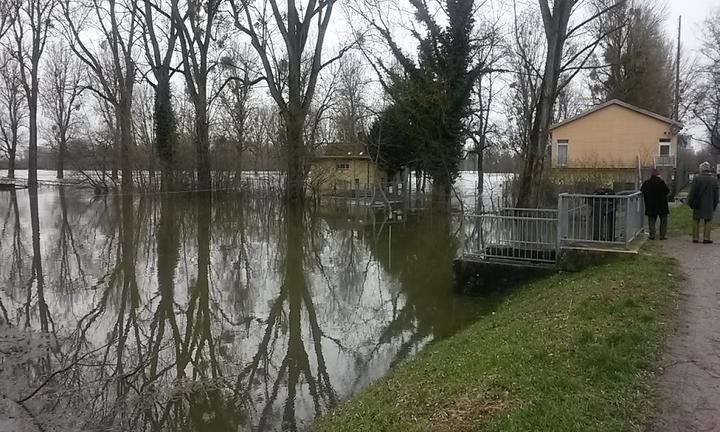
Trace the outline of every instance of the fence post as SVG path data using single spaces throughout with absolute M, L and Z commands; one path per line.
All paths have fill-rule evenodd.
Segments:
M 564 233 L 566 232 L 568 220 L 569 215 L 567 211 L 568 203 L 565 192 L 558 195 L 557 227 L 556 252 L 556 260 L 559 260 L 559 257 L 561 250 Z
M 623 197 L 625 202 L 624 229 L 625 246 L 627 250 L 632 239 L 631 236 L 631 215 L 630 201 L 633 195 L 628 195 Z M 634 238 L 634 233 L 632 235 Z

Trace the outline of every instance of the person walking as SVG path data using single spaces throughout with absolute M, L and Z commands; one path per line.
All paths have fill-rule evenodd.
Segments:
M 718 205 L 720 199 L 718 181 L 712 172 L 710 162 L 703 162 L 700 166 L 700 172 L 693 180 L 688 198 L 688 204 L 693 210 L 693 243 L 699 243 L 700 239 L 700 223 L 703 222 L 703 243 L 708 244 L 713 243 L 711 236 L 713 214 Z
M 670 191 L 667 185 L 660 175 L 657 169 L 653 169 L 650 178 L 643 182 L 641 189 L 643 195 L 645 206 L 645 213 L 648 218 L 649 236 L 651 240 L 655 240 L 656 230 L 656 224 L 658 217 L 660 220 L 660 226 L 659 230 L 660 240 L 665 240 L 667 234 L 668 216 L 669 212 L 668 203 L 668 195 Z

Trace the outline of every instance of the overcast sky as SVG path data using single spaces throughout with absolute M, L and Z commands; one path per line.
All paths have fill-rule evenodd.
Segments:
M 701 26 L 705 18 L 711 11 L 720 7 L 720 0 L 667 0 L 670 6 L 671 16 L 667 23 L 668 33 L 676 37 L 678 16 L 682 16 L 682 45 L 690 49 L 696 49 L 700 46 L 701 30 Z

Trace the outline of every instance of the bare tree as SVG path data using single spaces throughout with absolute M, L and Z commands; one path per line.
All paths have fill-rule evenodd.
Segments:
M 573 41 L 584 36 L 589 25 L 608 12 L 625 4 L 626 0 L 619 0 L 571 26 L 571 14 L 581 8 L 582 0 L 538 0 L 545 34 L 545 56 L 543 69 L 534 72 L 540 74 L 540 84 L 531 126 L 529 130 L 529 141 L 525 154 L 523 170 L 520 177 L 517 200 L 518 206 L 536 207 L 540 198 L 541 179 L 543 175 L 549 136 L 549 129 L 553 119 L 555 102 L 558 95 L 585 66 L 604 37 L 616 29 L 609 29 L 604 33 L 596 36 L 582 45 L 578 45 Z
M 538 101 L 541 76 L 539 71 L 542 67 L 543 55 L 543 34 L 537 30 L 541 25 L 540 20 L 537 14 L 515 10 L 514 14 L 511 51 L 509 58 L 509 67 L 512 71 L 508 76 L 508 84 L 509 90 L 506 95 L 506 115 L 509 120 L 508 129 L 505 133 L 508 147 L 518 154 L 525 154 L 530 145 L 530 132 L 532 128 L 533 114 Z
M 14 60 L 3 57 L 0 60 L 4 65 L 0 70 L 0 153 L 4 154 L 9 161 L 8 172 L 8 178 L 14 178 L 16 158 L 18 146 L 21 136 L 21 129 L 27 116 L 25 96 L 22 84 L 18 65 Z
M 337 100 L 335 112 L 335 126 L 338 140 L 344 142 L 356 142 L 358 137 L 366 131 L 368 125 L 366 124 L 369 114 L 367 94 L 370 83 L 363 64 L 358 57 L 348 54 L 339 63 L 338 73 L 339 77 L 338 90 L 335 96 Z
M 0 40 L 7 33 L 12 26 L 13 16 L 14 18 L 12 0 L 0 0 Z
M 253 108 L 251 99 L 252 87 L 248 85 L 253 67 L 249 47 L 229 46 L 226 55 L 222 57 L 220 64 L 221 77 L 224 88 L 218 93 L 219 123 L 224 142 L 229 145 L 224 148 L 220 158 L 231 158 L 231 168 L 234 168 L 237 179 L 242 174 L 244 154 L 251 146 L 249 136 L 250 118 Z
M 299 202 L 304 198 L 305 178 L 307 174 L 307 151 L 304 139 L 305 122 L 313 100 L 319 75 L 324 68 L 342 55 L 346 49 L 341 50 L 337 56 L 323 62 L 322 54 L 326 33 L 331 21 L 332 13 L 336 0 L 308 0 L 307 4 L 298 5 L 295 0 L 289 0 L 285 9 L 278 0 L 231 0 L 235 26 L 249 37 L 263 67 L 263 76 L 272 97 L 278 106 L 284 125 L 287 165 L 286 190 L 288 201 Z M 272 36 L 280 33 L 280 42 Z M 313 35 L 315 41 L 309 41 Z
M 46 66 L 41 102 L 51 123 L 51 136 L 57 151 L 57 178 L 61 180 L 64 176 L 64 165 L 68 140 L 73 139 L 73 132 L 79 121 L 78 117 L 81 106 L 81 96 L 85 80 L 86 71 L 83 64 L 75 57 L 70 49 L 60 44 L 50 46 L 50 56 Z
M 478 76 L 471 97 L 470 113 L 465 122 L 465 134 L 472 143 L 472 149 L 469 153 L 475 154 L 478 177 L 477 182 L 477 194 L 479 198 L 477 204 L 481 204 L 484 187 L 484 154 L 492 145 L 497 145 L 499 140 L 495 139 L 498 134 L 497 125 L 491 120 L 491 113 L 496 109 L 499 93 L 499 80 L 504 71 L 494 70 L 490 67 L 499 64 L 508 53 L 506 48 L 501 40 L 501 32 L 492 24 L 487 26 L 476 39 L 484 41 L 477 51 L 477 55 L 481 64 L 487 65 L 489 71 Z
M 144 0 L 142 4 L 143 8 L 136 9 L 142 13 L 142 35 L 144 44 L 145 56 L 149 64 L 154 80 L 151 84 L 155 90 L 154 107 L 154 138 L 155 148 L 160 160 L 162 176 L 161 190 L 173 189 L 174 177 L 173 172 L 176 141 L 176 129 L 172 98 L 171 79 L 174 69 L 173 62 L 178 34 L 178 27 L 172 23 L 172 13 L 177 7 L 178 0 L 159 0 L 155 3 L 151 0 Z
M 601 52 L 597 67 L 591 70 L 592 91 L 596 102 L 604 102 L 611 99 L 618 99 L 666 116 L 671 116 L 673 75 L 671 46 L 663 30 L 665 20 L 668 14 L 667 5 L 661 2 L 645 0 L 636 0 L 632 6 L 626 4 L 603 15 L 593 24 L 593 30 L 599 37 L 609 32 L 600 44 Z M 590 3 L 593 10 L 600 11 L 607 9 L 616 0 L 594 0 Z
M 196 0 L 186 0 L 183 5 L 174 2 L 172 16 L 180 44 L 182 59 L 182 68 L 188 94 L 193 104 L 194 114 L 197 184 L 200 190 L 210 190 L 212 186 L 209 150 L 210 146 L 209 131 L 209 108 L 212 98 L 208 91 L 208 77 L 215 65 L 210 59 L 211 49 L 211 43 L 216 36 L 221 0 L 210 0 L 203 2 Z
M 131 189 L 133 185 L 133 178 L 131 162 L 131 153 L 133 146 L 132 110 L 133 92 L 136 80 L 136 66 L 134 56 L 134 51 L 137 40 L 138 21 L 134 2 L 124 3 L 113 0 L 93 0 L 88 4 L 73 0 L 65 0 L 62 4 L 62 11 L 65 18 L 65 32 L 73 52 L 88 68 L 92 75 L 91 83 L 86 87 L 113 107 L 117 133 L 116 147 L 118 151 L 122 176 L 121 184 L 123 189 Z M 86 32 L 95 32 L 98 37 L 88 38 Z
M 701 125 L 704 130 L 704 136 L 695 137 L 700 141 L 720 152 L 720 44 L 720 8 L 706 19 L 703 28 L 704 39 L 701 54 L 701 62 L 696 79 L 696 84 L 689 98 L 690 104 L 689 109 L 697 123 Z
M 19 64 L 20 75 L 27 102 L 29 123 L 28 186 L 32 187 L 37 186 L 37 154 L 38 134 L 37 127 L 39 88 L 39 74 L 40 60 L 45 48 L 50 30 L 53 26 L 52 14 L 57 3 L 56 0 L 24 0 L 15 2 L 13 6 L 13 22 L 12 29 L 13 37 L 11 54 Z

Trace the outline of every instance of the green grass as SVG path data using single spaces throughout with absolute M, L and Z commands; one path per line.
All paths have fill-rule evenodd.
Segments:
M 459 334 L 433 345 L 315 423 L 314 431 L 400 431 L 640 431 L 648 412 L 650 392 L 668 324 L 677 278 L 676 263 L 651 246 L 635 258 L 605 264 L 577 273 L 559 274 L 517 289 L 501 303 L 495 313 L 480 320 Z
M 686 205 L 680 205 L 670 209 L 670 213 L 668 221 L 668 233 L 672 236 L 690 236 L 692 231 L 692 209 Z

